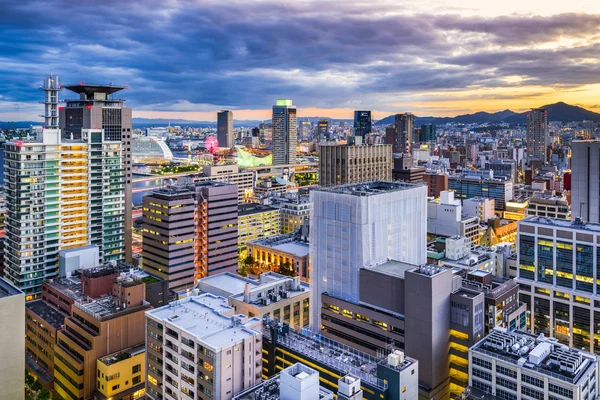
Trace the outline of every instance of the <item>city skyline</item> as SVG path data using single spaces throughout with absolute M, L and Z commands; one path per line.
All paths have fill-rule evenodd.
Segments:
M 374 119 L 401 112 L 412 112 L 418 115 L 451 116 L 475 111 L 524 110 L 560 101 L 600 111 L 596 97 L 600 91 L 597 57 L 600 6 L 580 1 L 561 4 L 503 2 L 501 6 L 465 1 L 460 9 L 445 0 L 427 9 L 415 2 L 380 1 L 376 5 L 355 1 L 338 8 L 335 3 L 303 1 L 289 4 L 263 1 L 250 5 L 244 2 L 221 4 L 215 2 L 165 3 L 117 6 L 113 0 L 100 7 L 54 1 L 45 3 L 5 3 L 6 23 L 0 28 L 3 38 L 0 71 L 0 120 L 36 120 L 40 110 L 33 89 L 38 87 L 38 77 L 53 72 L 61 74 L 65 83 L 85 81 L 131 85 L 127 98 L 137 117 L 215 120 L 218 109 L 231 109 L 238 119 L 268 119 L 274 98 L 291 98 L 298 105 L 299 117 L 323 115 L 351 119 L 355 109 L 373 110 Z M 79 23 L 71 26 L 66 19 L 44 19 L 50 10 L 60 9 L 78 17 Z M 77 27 L 84 25 L 91 29 L 84 31 Z

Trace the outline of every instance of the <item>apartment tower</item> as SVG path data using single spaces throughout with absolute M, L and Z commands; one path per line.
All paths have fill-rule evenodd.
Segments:
M 125 255 L 126 261 L 131 262 L 132 235 L 132 189 L 131 185 L 132 175 L 131 145 L 132 125 L 132 109 L 125 106 L 125 100 L 113 97 L 115 93 L 127 88 L 126 86 L 106 85 L 89 85 L 81 82 L 75 85 L 66 85 L 65 88 L 79 95 L 79 99 L 66 100 L 66 107 L 59 109 L 59 120 L 63 138 L 80 138 L 84 129 L 102 129 L 104 133 L 104 140 L 112 142 L 122 142 L 122 167 L 121 173 L 123 181 L 125 198 L 124 219 Z M 113 179 L 117 179 L 116 172 Z
M 526 135 L 528 158 L 531 160 L 535 160 L 540 161 L 545 164 L 547 159 L 548 127 L 547 110 L 542 108 L 532 109 L 527 113 L 527 130 Z
M 573 141 L 571 148 L 572 154 L 571 161 L 572 177 L 571 200 L 571 212 L 574 217 L 578 217 L 587 222 L 600 223 L 600 141 L 594 140 L 592 141 Z
M 389 137 L 386 138 L 386 143 L 393 145 L 393 153 L 397 153 L 410 154 L 413 141 L 414 119 L 414 115 L 410 113 L 405 113 L 401 114 L 395 114 L 395 120 L 393 134 L 391 138 Z
M 281 99 L 276 101 L 276 105 L 273 106 L 272 123 L 272 138 L 273 160 L 273 165 L 283 165 L 296 163 L 297 126 L 296 121 L 297 108 L 292 104 L 292 100 Z

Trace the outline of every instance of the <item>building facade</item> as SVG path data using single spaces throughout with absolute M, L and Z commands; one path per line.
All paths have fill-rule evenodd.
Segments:
M 538 217 L 529 217 L 519 222 L 517 243 L 518 249 L 517 255 L 518 275 L 517 281 L 520 287 L 520 299 L 527 305 L 531 315 L 530 332 L 556 338 L 559 342 L 574 348 L 600 354 L 600 338 L 597 333 L 597 327 L 600 323 L 600 302 L 596 299 L 600 291 L 600 286 L 597 282 L 600 269 L 600 253 L 597 246 L 600 241 L 600 226 L 596 224 L 585 224 L 580 221 L 568 221 Z
M 217 113 L 217 136 L 219 147 L 227 148 L 231 148 L 233 145 L 233 113 L 228 110 L 224 110 Z
M 227 304 L 227 299 L 209 294 L 184 298 L 175 304 L 152 310 L 146 313 L 146 329 L 147 377 L 146 394 L 149 399 L 178 398 L 183 394 L 193 400 L 206 400 L 215 399 L 230 400 L 239 393 L 253 386 L 262 379 L 262 321 L 257 318 L 247 318 L 234 314 L 234 309 Z
M 238 246 L 240 250 L 247 250 L 246 242 L 248 242 L 270 237 L 279 234 L 280 230 L 280 222 L 279 209 L 273 207 L 257 204 L 248 203 L 238 205 Z
M 495 200 L 495 206 L 497 210 L 504 210 L 507 202 L 513 199 L 513 182 L 508 180 L 498 179 L 493 179 L 471 176 L 451 175 L 448 179 L 448 190 L 455 191 L 455 197 L 461 200 L 476 197 L 481 197 L 490 198 Z
M 414 115 L 410 113 L 405 113 L 403 114 L 396 114 L 395 117 L 394 134 L 392 140 L 388 139 L 387 143 L 392 145 L 392 149 L 393 153 L 411 154 L 411 150 L 414 139 Z
M 332 185 L 350 184 L 373 181 L 391 181 L 393 164 L 392 155 L 392 145 L 362 145 L 358 146 L 350 145 L 320 145 L 319 168 L 319 185 L 323 186 Z
M 571 188 L 571 208 L 573 217 L 579 217 L 587 222 L 600 223 L 600 141 L 597 140 L 593 141 L 573 141 L 571 148 L 572 153 L 571 162 L 571 175 L 572 179 Z
M 312 293 L 311 302 L 317 310 L 321 308 L 321 294 L 325 293 L 349 302 L 357 303 L 359 290 L 358 277 L 360 268 L 393 260 L 419 265 L 426 261 L 426 186 L 387 182 L 372 182 L 368 183 L 315 189 L 311 193 L 311 201 L 314 205 L 310 225 L 310 256 L 312 271 Z M 317 330 L 321 327 L 320 313 L 315 313 L 311 322 L 312 329 Z
M 370 134 L 372 130 L 372 126 L 371 111 L 354 111 L 354 136 L 360 136 L 364 144 L 366 138 Z
M 0 383 L 2 386 L 2 396 L 8 399 L 21 400 L 25 398 L 25 381 L 24 377 L 25 365 L 25 296 L 22 291 L 4 279 L 0 278 L 0 322 L 0 338 L 3 344 L 0 350 Z
M 547 162 L 547 149 L 549 132 L 548 129 L 548 121 L 547 110 L 541 108 L 536 109 L 531 109 L 527 114 L 527 130 L 526 134 L 527 148 L 527 156 L 529 160 L 535 160 L 544 164 Z
M 262 270 L 267 270 L 275 272 L 280 272 L 281 266 L 287 263 L 293 268 L 294 276 L 298 276 L 303 280 L 310 281 L 309 256 L 309 249 L 308 238 L 303 236 L 301 232 L 295 232 L 293 233 L 277 235 L 258 240 L 247 242 L 248 255 L 251 255 L 258 264 Z
M 114 140 L 103 130 L 79 130 L 79 136 L 69 132 L 67 140 L 60 130 L 45 129 L 40 140 L 18 140 L 7 142 L 5 150 L 5 168 L 7 192 L 7 210 L 5 245 L 5 276 L 25 292 L 28 301 L 40 297 L 42 280 L 58 276 L 58 255 L 60 251 L 93 244 L 99 248 L 101 261 L 120 260 L 125 257 L 126 247 L 126 191 L 124 149 L 120 137 Z
M 277 100 L 273 108 L 272 120 L 273 130 L 272 135 L 273 161 L 273 165 L 283 165 L 296 163 L 297 128 L 296 119 L 297 111 L 291 100 Z

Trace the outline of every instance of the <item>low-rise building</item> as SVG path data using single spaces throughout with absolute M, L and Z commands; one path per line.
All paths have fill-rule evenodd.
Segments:
M 279 208 L 281 223 L 280 221 L 281 234 L 290 233 L 295 231 L 305 223 L 309 219 L 311 206 L 309 195 L 302 195 L 296 194 L 279 198 L 277 204 L 272 205 Z
M 281 196 L 285 195 L 286 191 L 286 185 L 278 182 L 275 180 L 266 180 L 256 185 L 253 190 L 255 198 L 259 199 L 264 197 L 275 196 Z
M 491 218 L 495 217 L 495 203 L 494 199 L 490 199 L 481 197 L 473 197 L 473 198 L 462 200 L 462 210 L 465 215 L 471 217 L 477 217 L 481 221 L 486 221 Z
M 509 332 L 495 330 L 469 349 L 469 385 L 482 393 L 501 399 L 569 399 L 576 400 L 597 398 L 600 393 L 598 384 L 599 366 L 599 359 L 593 354 L 556 343 L 554 339 L 517 331 Z
M 96 375 L 99 379 L 96 390 L 94 393 L 94 400 L 134 400 L 144 398 L 145 392 L 145 345 L 142 344 L 108 355 L 97 360 L 97 371 Z
M 478 216 L 469 216 L 463 215 L 461 201 L 454 198 L 454 193 L 449 191 L 442 191 L 439 199 L 430 199 L 427 205 L 427 233 L 438 236 L 443 236 L 447 237 L 460 236 L 467 238 L 471 246 L 479 245 L 482 232 L 479 222 Z
M 571 220 L 571 209 L 566 197 L 564 194 L 558 194 L 552 191 L 546 191 L 542 192 L 537 192 L 532 195 L 529 200 L 528 206 L 526 210 L 527 216 L 536 216 L 560 219 L 565 220 Z
M 182 299 L 167 306 L 155 309 L 146 313 L 146 327 L 147 379 L 146 394 L 149 399 L 180 398 L 182 394 L 190 398 L 231 400 L 234 396 L 254 386 L 261 380 L 263 368 L 262 361 L 262 321 L 258 318 L 248 318 L 242 315 L 235 315 L 234 309 L 228 305 L 226 298 L 208 294 L 203 294 Z
M 258 264 L 261 270 L 280 272 L 282 264 L 288 263 L 290 268 L 294 271 L 294 276 L 298 276 L 305 281 L 310 281 L 309 266 L 309 252 L 308 233 L 301 230 L 305 227 L 300 230 L 292 233 L 278 235 L 258 240 L 247 242 L 248 255 L 251 255 Z

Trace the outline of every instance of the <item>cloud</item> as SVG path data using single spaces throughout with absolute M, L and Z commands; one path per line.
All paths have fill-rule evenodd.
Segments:
M 331 108 L 366 107 L 376 110 L 394 110 L 397 104 L 409 104 L 415 95 L 425 99 L 429 93 L 498 89 L 507 90 L 522 86 L 548 87 L 559 90 L 600 83 L 600 14 L 566 13 L 542 16 L 514 14 L 494 17 L 460 16 L 457 9 L 434 10 L 418 8 L 417 3 L 407 13 L 393 1 L 372 2 L 300 1 L 209 1 L 175 0 L 134 2 L 82 0 L 78 2 L 58 0 L 15 2 L 0 0 L 4 20 L 0 28 L 0 90 L 4 102 L 33 102 L 41 98 L 37 89 L 42 76 L 50 72 L 60 75 L 64 82 L 110 82 L 128 84 L 132 88 L 123 94 L 135 110 L 202 112 L 212 109 L 266 109 L 279 97 L 290 97 L 301 107 Z

